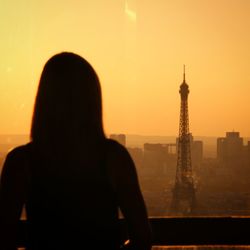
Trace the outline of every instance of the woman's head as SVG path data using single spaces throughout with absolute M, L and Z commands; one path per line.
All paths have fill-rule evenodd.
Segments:
M 34 142 L 49 144 L 68 143 L 83 143 L 82 140 L 93 141 L 104 138 L 102 119 L 102 103 L 100 83 L 96 73 L 90 64 L 80 56 L 73 53 L 64 52 L 54 56 L 48 60 L 44 67 L 40 80 L 34 109 L 31 133 L 31 137 Z

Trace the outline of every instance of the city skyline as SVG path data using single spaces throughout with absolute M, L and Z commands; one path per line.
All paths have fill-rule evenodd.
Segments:
M 104 121 L 106 134 L 117 133 L 151 135 L 177 135 L 179 118 L 178 87 L 182 79 L 182 66 L 184 62 L 187 66 L 186 75 L 190 90 L 190 130 L 194 136 L 222 136 L 227 131 L 240 131 L 243 137 L 250 137 L 250 114 L 249 103 L 250 97 L 249 52 L 250 2 L 245 0 L 236 1 L 187 1 L 183 0 L 171 1 L 158 0 L 153 2 L 136 0 L 106 1 L 64 1 L 59 5 L 50 1 L 32 2 L 28 1 L 1 3 L 1 29 L 3 33 L 0 48 L 1 57 L 0 74 L 0 134 L 28 134 L 31 122 L 33 106 L 40 75 L 45 62 L 54 54 L 66 50 L 75 52 L 86 58 L 95 68 L 100 79 L 103 93 Z

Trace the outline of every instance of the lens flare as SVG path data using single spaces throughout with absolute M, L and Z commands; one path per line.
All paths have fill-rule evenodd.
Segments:
M 128 17 L 131 21 L 136 22 L 137 16 L 135 11 L 130 8 L 130 6 L 129 6 L 127 1 L 125 1 L 125 12 Z

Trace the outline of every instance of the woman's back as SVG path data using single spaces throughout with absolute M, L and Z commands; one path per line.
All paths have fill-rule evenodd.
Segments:
M 115 142 L 106 140 L 102 147 L 103 152 L 96 152 L 95 158 L 86 160 L 81 162 L 74 162 L 60 161 L 60 159 L 49 160 L 35 152 L 34 147 L 31 143 L 16 149 L 12 154 L 12 158 L 20 165 L 20 160 L 26 159 L 23 163 L 24 172 L 29 173 L 27 201 L 26 206 L 30 245 L 34 249 L 43 249 L 49 245 L 51 249 L 61 249 L 80 245 L 85 246 L 93 243 L 91 249 L 99 249 L 105 246 L 109 249 L 118 249 L 120 242 L 119 238 L 118 219 L 118 204 L 115 192 L 112 186 L 107 165 L 106 152 L 111 144 L 115 145 Z M 80 166 L 84 163 L 89 166 Z M 68 168 L 68 172 L 64 170 Z

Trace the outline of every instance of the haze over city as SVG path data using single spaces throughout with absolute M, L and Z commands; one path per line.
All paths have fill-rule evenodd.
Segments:
M 33 107 L 39 79 L 43 66 L 49 57 L 61 51 L 72 51 L 86 58 L 96 70 L 102 84 L 105 128 L 107 133 L 117 133 L 151 135 L 178 135 L 179 109 L 180 96 L 178 92 L 182 79 L 183 64 L 186 64 L 186 80 L 190 87 L 189 103 L 190 129 L 194 136 L 224 136 L 226 131 L 240 131 L 242 137 L 250 137 L 250 110 L 249 106 L 250 92 L 249 57 L 250 29 L 250 1 L 246 0 L 213 0 L 209 1 L 161 0 L 152 1 L 126 0 L 61 1 L 59 6 L 57 2 L 46 1 L 1 1 L 0 14 L 1 18 L 0 27 L 2 33 L 0 47 L 1 58 L 0 69 L 0 134 L 29 134 Z

